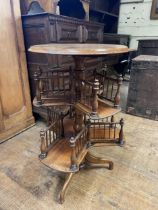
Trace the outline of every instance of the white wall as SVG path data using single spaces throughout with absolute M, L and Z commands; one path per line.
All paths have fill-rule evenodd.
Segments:
M 119 21 L 118 34 L 127 34 L 131 35 L 131 38 L 130 47 L 137 50 L 138 42 L 137 40 L 142 39 L 158 39 L 158 20 L 150 20 L 150 14 L 152 2 L 152 0 L 144 0 L 144 2 L 140 3 L 133 3 L 123 4 L 122 2 L 120 9 L 120 14 Z

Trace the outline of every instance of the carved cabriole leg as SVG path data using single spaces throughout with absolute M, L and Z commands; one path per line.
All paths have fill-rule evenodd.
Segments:
M 114 107 L 117 107 L 115 108 L 119 107 L 120 99 L 120 88 L 122 84 L 122 82 L 123 80 L 121 75 L 119 75 L 118 80 L 118 86 L 115 98 L 114 99 Z
M 65 193 L 69 184 L 71 180 L 73 175 L 75 174 L 73 173 L 69 173 L 66 179 L 63 187 L 59 194 L 59 202 L 62 204 L 64 201 Z
M 47 155 L 46 151 L 45 138 L 45 132 L 46 131 L 42 130 L 40 132 L 41 143 L 40 150 L 41 150 L 41 154 L 39 156 L 40 159 L 44 159 Z
M 120 146 L 123 146 L 125 142 L 123 139 L 124 137 L 123 131 L 124 121 L 125 120 L 121 119 L 120 122 L 121 127 L 119 135 L 119 142 Z
M 112 170 L 113 168 L 113 162 L 109 160 L 104 159 L 99 157 L 97 157 L 93 155 L 89 152 L 88 152 L 85 158 L 86 164 L 87 166 L 94 167 L 106 167 L 103 165 L 108 164 L 109 166 L 109 170 Z

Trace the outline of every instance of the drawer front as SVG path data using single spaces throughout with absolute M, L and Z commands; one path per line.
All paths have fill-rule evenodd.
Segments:
M 76 42 L 82 42 L 82 26 L 80 25 L 75 24 L 71 23 L 63 22 L 58 21 L 56 24 L 57 34 L 57 42 L 67 42 L 71 43 Z
M 84 42 L 91 43 L 99 43 L 103 42 L 103 29 L 97 26 L 90 25 L 90 27 L 88 24 L 87 26 L 83 26 L 83 32 Z

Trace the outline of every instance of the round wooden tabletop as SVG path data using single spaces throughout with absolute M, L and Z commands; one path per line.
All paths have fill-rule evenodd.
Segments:
M 41 53 L 57 55 L 91 55 L 89 56 L 96 55 L 101 55 L 116 54 L 129 52 L 129 48 L 128 47 L 123 45 L 105 44 L 82 44 L 84 43 L 76 44 L 60 44 L 52 43 L 54 44 L 49 44 L 35 45 L 30 47 L 29 50 L 31 52 L 37 53 Z

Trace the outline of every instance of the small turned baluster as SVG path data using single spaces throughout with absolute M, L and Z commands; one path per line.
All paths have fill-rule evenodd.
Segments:
M 36 90 L 36 92 L 37 104 L 41 105 L 42 101 L 41 100 L 40 85 L 40 82 L 39 75 L 36 71 L 34 74 L 34 78 Z
M 120 99 L 120 88 L 122 84 L 122 82 L 123 80 L 121 75 L 119 75 L 118 80 L 118 86 L 116 94 L 114 100 L 114 107 L 119 107 Z
M 84 117 L 83 113 L 76 109 L 75 112 L 75 123 L 74 128 L 77 133 L 80 131 L 81 131 L 81 130 L 84 126 Z
M 111 123 L 110 127 L 113 128 L 114 126 L 115 118 L 113 114 L 111 117 Z
M 89 148 L 91 146 L 90 135 L 91 122 L 89 118 L 87 124 L 88 129 L 87 134 L 87 148 Z
M 121 127 L 119 135 L 119 142 L 120 146 L 123 146 L 124 144 L 123 136 L 124 137 L 123 131 L 124 121 L 125 120 L 121 119 L 120 122 Z
M 98 79 L 95 79 L 94 82 L 93 87 L 93 91 L 92 106 L 92 115 L 96 115 L 98 108 L 98 95 L 99 87 L 99 83 Z
M 39 156 L 40 159 L 44 159 L 47 155 L 46 149 L 45 138 L 45 132 L 43 129 L 40 131 L 41 145 L 40 147 L 41 153 Z
M 61 118 L 61 120 L 59 119 L 61 122 L 60 124 L 61 128 L 60 127 L 61 131 L 61 136 L 64 137 L 65 136 L 64 129 L 64 114 L 62 112 L 60 116 Z
M 71 137 L 70 140 L 70 147 L 72 148 L 71 157 L 71 164 L 70 169 L 75 172 L 78 168 L 77 165 L 76 150 L 75 152 L 76 141 L 74 137 Z

